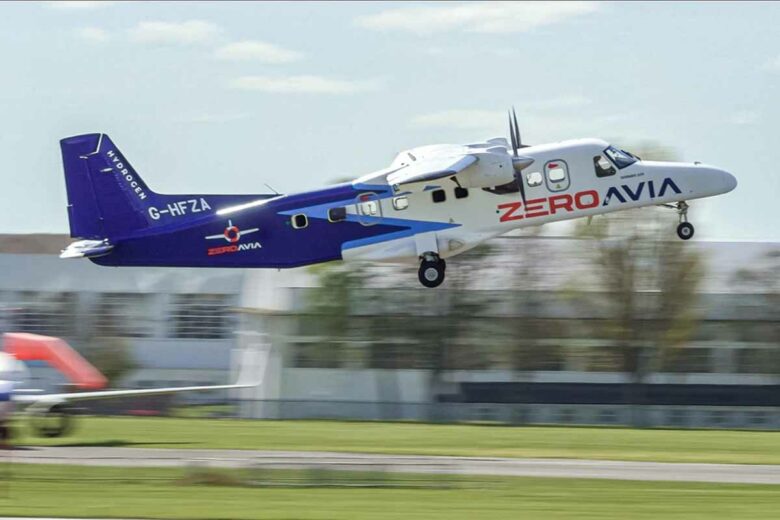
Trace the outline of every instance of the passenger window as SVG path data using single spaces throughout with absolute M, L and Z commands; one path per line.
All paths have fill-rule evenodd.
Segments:
M 529 172 L 526 176 L 527 183 L 529 187 L 533 187 L 541 185 L 543 180 L 541 172 Z
M 467 198 L 469 194 L 468 189 L 459 186 L 455 188 L 454 192 L 456 199 L 460 199 Z
M 568 189 L 569 183 L 568 169 L 566 163 L 561 160 L 554 160 L 546 163 L 545 168 L 546 180 L 547 188 L 551 191 L 562 191 Z
M 393 205 L 394 209 L 399 210 L 403 210 L 407 208 L 409 204 L 408 201 L 407 197 L 401 196 L 403 197 L 397 197 L 393 199 Z
M 292 217 L 292 224 L 293 228 L 298 229 L 302 229 L 308 227 L 308 217 L 304 214 L 297 214 Z
M 338 222 L 346 220 L 347 216 L 347 212 L 345 207 L 338 207 L 334 208 L 330 208 L 328 212 L 328 220 L 331 222 Z
M 359 203 L 359 208 L 362 215 L 369 216 L 374 216 L 378 214 L 378 209 L 377 202 L 373 200 L 369 201 Z
M 616 173 L 616 169 L 614 167 L 604 156 L 598 155 L 593 158 L 594 167 L 597 177 L 605 177 L 613 175 Z
M 441 189 L 437 189 L 439 190 L 434 190 L 432 193 L 432 199 L 434 203 L 438 203 L 443 202 L 446 200 L 446 192 Z
M 547 166 L 547 170 L 548 178 L 551 182 L 560 182 L 566 179 L 566 174 L 564 166 L 560 163 L 552 163 Z

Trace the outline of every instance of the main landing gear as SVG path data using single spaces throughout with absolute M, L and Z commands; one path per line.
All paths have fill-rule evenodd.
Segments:
M 445 260 L 438 257 L 438 255 L 431 254 L 423 256 L 419 269 L 418 274 L 419 279 L 422 285 L 429 288 L 434 288 L 440 285 L 444 280 L 445 276 L 446 264 Z
M 0 449 L 7 446 L 12 436 L 12 431 L 10 426 L 0 424 Z
M 679 238 L 683 240 L 688 240 L 694 236 L 694 227 L 687 219 L 687 212 L 689 208 L 688 204 L 684 201 L 680 201 L 675 204 L 664 204 L 664 206 L 674 209 L 678 212 L 679 218 L 679 223 L 676 231 Z

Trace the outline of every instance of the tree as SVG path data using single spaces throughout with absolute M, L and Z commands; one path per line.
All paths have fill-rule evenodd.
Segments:
M 324 341 L 311 345 L 309 355 L 315 358 L 318 366 L 341 367 L 344 341 L 352 337 L 355 320 L 352 313 L 360 292 L 365 287 L 368 275 L 364 266 L 358 263 L 327 263 L 309 268 L 317 275 L 318 285 L 312 290 L 307 306 L 307 315 L 303 318 L 313 324 L 317 334 Z
M 531 242 L 522 241 L 513 256 L 515 262 L 512 273 L 514 290 L 511 295 L 512 309 L 518 314 L 510 318 L 509 329 L 512 333 L 511 365 L 514 370 L 521 371 L 543 370 L 549 368 L 550 362 L 559 356 L 560 351 L 554 347 L 542 344 L 539 340 L 548 337 L 549 331 L 540 316 L 539 310 L 544 303 L 540 297 L 542 282 L 546 276 L 545 267 L 550 253 L 543 244 L 541 237 L 542 226 L 535 226 L 526 229 L 522 238 Z
M 679 354 L 679 347 L 686 344 L 697 324 L 694 305 L 704 273 L 703 263 L 698 252 L 688 243 L 676 239 L 672 232 L 678 219 L 670 210 L 658 208 L 644 208 L 597 217 L 591 222 L 579 222 L 575 232 L 578 236 L 592 239 L 591 255 L 594 275 L 603 291 L 596 294 L 605 315 L 596 332 L 606 339 L 612 340 L 617 352 L 621 370 L 629 376 L 631 382 L 626 386 L 625 403 L 637 405 L 643 402 L 642 387 L 649 373 L 658 369 L 661 362 Z M 646 145 L 644 150 L 637 150 L 637 154 L 646 159 L 669 159 L 670 151 L 657 145 Z M 633 406 L 633 424 L 640 426 L 644 424 L 644 415 L 641 406 Z
M 121 380 L 121 378 L 139 367 L 136 363 L 131 354 L 131 348 L 126 338 L 120 337 L 93 337 L 87 344 L 85 356 L 108 380 L 110 384 L 114 384 Z
M 590 227 L 580 226 L 579 233 L 593 238 L 592 257 L 595 276 L 603 290 L 594 296 L 599 298 L 605 317 L 596 331 L 606 339 L 612 340 L 617 350 L 621 370 L 631 378 L 625 397 L 627 404 L 642 404 L 641 387 L 650 372 L 657 370 L 663 359 L 677 354 L 676 348 L 685 344 L 696 326 L 695 302 L 704 271 L 700 255 L 688 243 L 668 237 L 672 219 L 656 207 L 614 214 L 593 222 Z M 634 424 L 639 426 L 644 422 L 641 408 L 634 407 Z

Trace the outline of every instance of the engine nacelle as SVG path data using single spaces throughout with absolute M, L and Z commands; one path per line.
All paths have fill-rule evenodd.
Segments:
M 511 156 L 507 155 L 502 147 L 502 153 L 485 152 L 473 154 L 478 156 L 478 161 L 458 174 L 456 178 L 462 187 L 467 188 L 486 188 L 506 184 L 515 180 L 515 171 L 512 162 Z

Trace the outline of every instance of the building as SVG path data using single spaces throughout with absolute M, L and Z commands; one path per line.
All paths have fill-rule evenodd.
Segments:
M 780 428 L 779 309 L 771 304 L 773 291 L 737 283 L 738 270 L 759 266 L 778 245 L 762 243 L 693 243 L 708 264 L 708 274 L 692 309 L 698 319 L 685 344 L 656 357 L 639 391 L 625 372 L 615 342 L 599 334 L 604 320 L 603 293 L 584 256 L 585 240 L 535 238 L 523 241 L 497 240 L 489 256 L 451 270 L 449 284 L 434 291 L 417 287 L 414 270 L 374 265 L 354 272 L 337 265 L 328 285 L 321 287 L 323 270 L 213 270 L 142 268 L 102 268 L 85 261 L 62 261 L 50 254 L 0 254 L 0 300 L 5 309 L 6 329 L 59 335 L 86 351 L 101 338 L 114 338 L 127 347 L 139 367 L 121 382 L 126 386 L 222 383 L 229 378 L 232 351 L 262 333 L 271 339 L 272 353 L 262 387 L 244 395 L 243 415 L 274 418 L 325 417 L 359 419 L 477 420 L 535 423 L 635 424 L 637 409 L 642 409 L 642 424 L 677 426 Z M 652 290 L 640 295 L 652 301 Z

